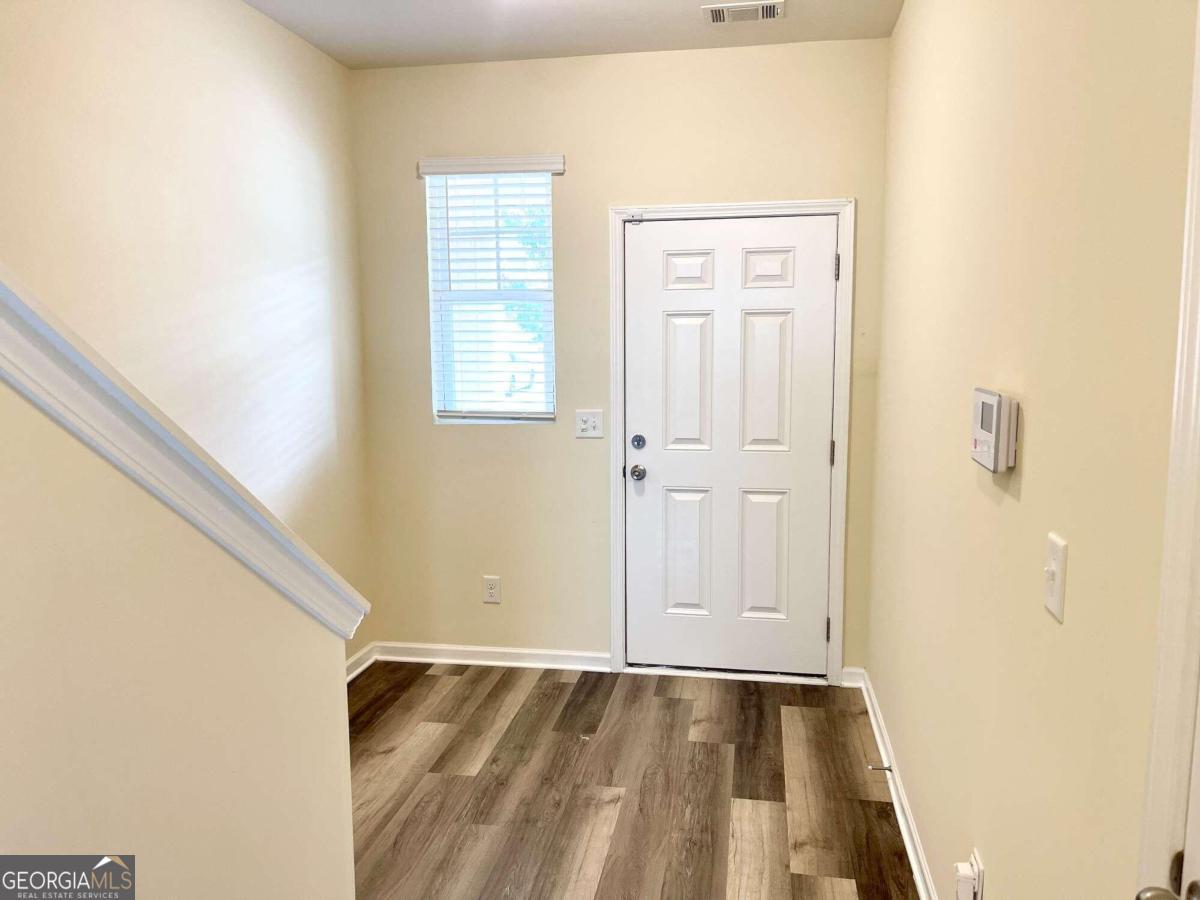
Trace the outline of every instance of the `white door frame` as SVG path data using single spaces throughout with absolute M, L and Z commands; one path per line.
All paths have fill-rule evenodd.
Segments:
M 1189 796 L 1200 788 L 1192 779 L 1194 741 L 1200 680 L 1200 537 L 1200 23 L 1198 19 L 1183 241 L 1182 272 L 1172 430 L 1167 485 L 1154 709 L 1139 871 L 1139 886 L 1166 885 L 1171 858 L 1184 846 Z
M 832 473 L 829 560 L 829 601 L 830 635 L 827 663 L 828 684 L 842 684 L 843 660 L 845 543 L 854 271 L 855 201 L 850 199 L 754 203 L 610 207 L 610 441 L 611 445 L 610 496 L 611 535 L 610 542 L 611 638 L 612 670 L 623 671 L 626 667 L 626 550 L 625 487 L 622 469 L 625 463 L 625 292 L 624 273 L 626 221 L 640 221 L 812 215 L 836 215 L 838 219 L 837 247 L 840 258 L 840 276 L 836 283 L 834 379 L 832 422 L 836 451 Z

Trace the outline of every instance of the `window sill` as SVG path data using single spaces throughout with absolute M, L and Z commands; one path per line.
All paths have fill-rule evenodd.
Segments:
M 476 415 L 452 415 L 444 416 L 435 414 L 433 420 L 435 425 L 447 425 L 451 426 L 464 425 L 553 425 L 556 421 L 555 414 L 532 417 L 515 417 Z

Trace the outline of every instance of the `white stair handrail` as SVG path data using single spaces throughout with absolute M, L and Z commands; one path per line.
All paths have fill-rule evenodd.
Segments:
M 0 266 L 0 379 L 89 447 L 255 572 L 285 597 L 343 638 L 350 638 L 371 606 L 357 591 L 228 472 L 81 339 L 24 291 L 18 291 L 10 274 Z

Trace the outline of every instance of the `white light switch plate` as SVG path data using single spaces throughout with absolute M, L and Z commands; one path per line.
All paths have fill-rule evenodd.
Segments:
M 1065 583 L 1067 571 L 1067 558 L 1068 546 L 1066 540 L 1051 531 L 1048 535 L 1046 565 L 1044 569 L 1045 585 L 1045 606 L 1060 623 L 1064 621 L 1065 609 Z
M 588 409 L 584 410 L 576 410 L 574 419 L 575 423 L 575 438 L 603 438 L 604 434 L 603 411 L 598 409 Z

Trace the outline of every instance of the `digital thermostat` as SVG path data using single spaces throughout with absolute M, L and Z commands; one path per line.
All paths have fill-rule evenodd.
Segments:
M 999 473 L 1015 466 L 1018 429 L 1019 403 L 991 390 L 975 388 L 973 398 L 972 459 L 993 473 Z

